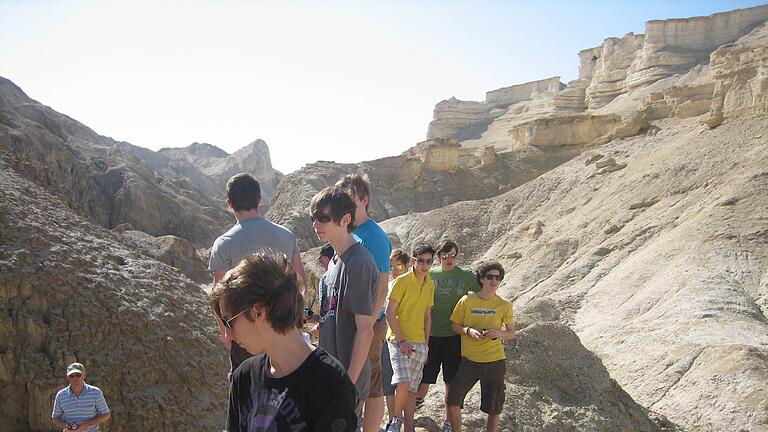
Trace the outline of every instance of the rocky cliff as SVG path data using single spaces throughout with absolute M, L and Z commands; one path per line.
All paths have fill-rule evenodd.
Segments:
M 66 364 L 78 360 L 88 368 L 88 381 L 103 390 L 113 415 L 107 426 L 109 431 L 148 430 L 215 430 L 221 427 L 225 411 L 227 394 L 226 382 L 227 360 L 202 289 L 175 269 L 127 249 L 114 234 L 75 214 L 61 203 L 61 198 L 14 172 L 6 161 L 14 156 L 2 150 L 0 156 L 0 326 L 0 431 L 51 431 L 50 412 L 55 391 L 67 385 L 63 376 Z
M 39 185 L 59 195 L 65 204 L 79 214 L 86 216 L 108 229 L 125 222 L 152 235 L 173 234 L 187 239 L 197 245 L 207 245 L 230 223 L 231 217 L 223 208 L 186 178 L 166 177 L 136 156 L 138 148 L 101 136 L 74 120 L 30 99 L 10 81 L 0 78 L 0 148 L 9 154 L 8 162 L 11 167 Z M 156 160 L 158 165 L 169 161 Z M 189 173 L 195 169 L 188 164 Z

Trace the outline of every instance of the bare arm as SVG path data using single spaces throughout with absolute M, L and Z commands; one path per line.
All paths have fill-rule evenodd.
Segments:
M 375 315 L 378 319 L 378 315 L 385 303 L 388 291 L 388 287 L 389 273 L 379 272 L 379 285 L 375 304 L 374 305 L 374 317 Z
M 460 334 L 465 334 L 475 339 L 480 340 L 485 339 L 485 337 L 481 331 L 473 328 L 464 326 L 458 323 L 452 322 L 452 329 L 455 333 Z
M 428 342 L 430 336 L 431 330 L 431 308 L 427 308 L 425 312 L 424 322 L 425 336 Z
M 487 330 L 485 334 L 487 337 L 496 338 L 500 337 L 505 340 L 510 340 L 515 338 L 515 332 L 514 325 L 508 324 L 504 324 L 505 330 L 497 329 L 491 329 Z
M 303 264 L 300 254 L 296 251 L 291 258 L 291 264 L 299 279 L 299 283 L 301 288 L 301 293 L 303 297 L 308 289 L 306 285 L 307 281 Z
M 402 353 L 407 356 L 410 356 L 412 352 L 412 345 L 405 337 L 401 330 L 396 318 L 399 302 L 390 298 L 385 312 L 386 316 L 387 322 L 394 335 Z
M 355 314 L 355 322 L 357 329 L 353 342 L 352 352 L 350 362 L 348 369 L 348 373 L 352 382 L 356 383 L 364 366 L 364 363 L 368 361 L 368 355 L 373 334 L 373 317 L 370 315 L 365 315 Z

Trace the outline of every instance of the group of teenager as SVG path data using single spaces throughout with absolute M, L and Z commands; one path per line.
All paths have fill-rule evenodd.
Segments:
M 504 276 L 504 268 L 496 261 L 480 263 L 473 273 L 456 265 L 460 247 L 450 239 L 437 245 L 417 244 L 407 253 L 400 249 L 392 250 L 386 234 L 368 214 L 370 187 L 365 175 L 348 175 L 313 196 L 308 209 L 316 236 L 326 244 L 319 257 L 325 269 L 318 286 L 319 311 L 305 307 L 306 280 L 295 236 L 288 230 L 257 215 L 261 196 L 258 182 L 248 174 L 238 174 L 227 183 L 227 202 L 238 223 L 213 243 L 209 267 L 215 278 L 210 302 L 232 361 L 231 382 L 226 431 L 308 430 L 331 431 L 361 430 L 378 432 L 385 416 L 385 397 L 389 418 L 386 431 L 414 431 L 414 413 L 441 371 L 445 386 L 446 416 L 442 431 L 461 431 L 461 409 L 465 396 L 479 380 L 481 384 L 481 410 L 488 414 L 487 430 L 496 431 L 504 400 L 506 360 L 502 341 L 514 338 L 512 304 L 495 294 Z M 317 323 L 318 347 L 308 343 L 301 329 L 308 322 Z

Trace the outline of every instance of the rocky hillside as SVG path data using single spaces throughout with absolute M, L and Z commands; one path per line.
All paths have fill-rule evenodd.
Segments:
M 66 385 L 63 375 L 67 363 L 80 360 L 88 369 L 88 381 L 102 389 L 114 415 L 107 425 L 109 431 L 148 430 L 188 430 L 207 431 L 220 429 L 226 408 L 226 372 L 229 366 L 203 291 L 175 269 L 127 249 L 113 233 L 76 214 L 61 203 L 61 199 L 14 172 L 7 161 L 12 155 L 0 150 L 0 323 L 0 426 L 3 431 L 51 431 L 50 416 L 53 396 Z
M 510 110 L 502 116 L 511 127 L 503 141 L 492 122 L 478 140 L 491 136 L 494 146 L 520 148 L 567 144 L 581 147 L 583 153 L 532 181 L 492 199 L 457 203 L 425 213 L 406 215 L 383 222 L 386 230 L 403 245 L 454 237 L 463 247 L 462 259 L 467 262 L 498 257 L 509 271 L 501 290 L 515 303 L 521 325 L 554 320 L 569 325 L 585 345 L 601 359 L 610 374 L 635 400 L 690 431 L 768 430 L 768 229 L 768 10 L 766 6 L 700 18 L 648 22 L 645 34 L 605 40 L 591 70 L 582 65 L 583 97 L 570 86 L 556 94 L 518 103 L 550 107 L 551 113 L 516 121 Z M 569 107 L 558 106 L 566 93 L 572 99 Z M 611 94 L 604 85 L 609 75 L 613 77 Z

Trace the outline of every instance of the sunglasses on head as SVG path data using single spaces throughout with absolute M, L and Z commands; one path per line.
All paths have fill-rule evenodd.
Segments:
M 493 280 L 502 281 L 504 277 L 505 276 L 503 276 L 499 274 L 486 274 L 481 277 L 483 278 L 490 281 Z
M 423 264 L 430 265 L 433 263 L 433 259 L 427 259 L 417 258 L 413 258 L 416 260 L 417 264 Z
M 327 214 L 315 214 L 310 216 L 310 218 L 313 223 L 317 221 L 321 223 L 327 223 L 331 221 L 331 216 Z
M 73 378 L 78 378 L 82 376 L 82 374 L 80 373 L 75 373 L 68 375 L 68 377 Z

